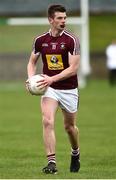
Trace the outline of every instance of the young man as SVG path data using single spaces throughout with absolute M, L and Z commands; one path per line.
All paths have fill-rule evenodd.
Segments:
M 35 39 L 33 51 L 32 52 L 27 66 L 28 78 L 36 74 L 36 67 L 37 61 L 41 53 L 43 64 L 43 73 L 44 79 L 41 83 L 46 86 L 48 86 L 46 93 L 42 96 L 41 101 L 41 107 L 43 119 L 43 136 L 48 163 L 46 167 L 44 167 L 42 171 L 45 173 L 49 173 L 53 174 L 57 173 L 55 154 L 55 148 L 56 142 L 54 129 L 55 117 L 58 106 L 62 109 L 64 124 L 65 129 L 68 135 L 71 146 L 71 153 L 70 172 L 78 172 L 80 167 L 79 138 L 79 132 L 76 126 L 76 121 L 78 101 L 78 92 L 77 85 L 78 87 L 77 75 L 77 71 L 79 67 L 80 55 L 80 47 L 79 40 L 72 34 L 65 30 L 66 17 L 66 10 L 64 6 L 58 5 L 51 5 L 48 9 L 48 18 L 51 28 L 49 31 L 39 36 Z

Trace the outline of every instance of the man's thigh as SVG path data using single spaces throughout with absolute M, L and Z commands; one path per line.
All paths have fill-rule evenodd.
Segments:
M 54 117 L 58 107 L 58 102 L 56 100 L 49 97 L 42 97 L 41 100 L 41 106 L 42 114 L 43 116 L 47 116 L 47 118 L 53 118 Z
M 64 119 L 64 125 L 66 126 L 68 126 L 72 125 L 72 126 L 76 125 L 77 113 L 78 112 L 71 113 L 66 111 L 62 109 L 62 111 Z

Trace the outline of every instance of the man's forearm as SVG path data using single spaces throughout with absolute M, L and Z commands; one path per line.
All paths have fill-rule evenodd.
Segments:
M 63 80 L 68 78 L 77 74 L 77 68 L 75 69 L 72 68 L 74 67 L 70 67 L 64 70 L 60 73 L 56 75 L 53 76 L 52 79 L 53 77 L 53 82 L 55 82 Z
M 30 57 L 29 62 L 27 66 L 27 70 L 28 78 L 29 78 L 34 75 L 35 75 L 36 71 L 36 64 L 39 57 L 40 56 L 36 55 L 32 52 Z
M 36 71 L 36 66 L 34 64 L 30 64 L 30 62 L 27 67 L 27 71 L 28 77 L 29 78 L 34 75 L 35 75 Z

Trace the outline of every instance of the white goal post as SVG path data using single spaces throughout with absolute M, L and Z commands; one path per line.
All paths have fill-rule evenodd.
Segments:
M 81 54 L 81 61 L 79 75 L 80 86 L 84 87 L 86 84 L 86 76 L 90 74 L 91 70 L 90 64 L 89 49 L 89 4 L 89 0 L 80 0 L 81 16 L 79 17 L 68 17 L 67 20 L 67 24 L 70 25 L 75 25 L 75 27 L 80 26 L 80 34 Z M 49 20 L 45 17 L 40 17 L 35 18 L 9 18 L 7 22 L 7 24 L 12 25 L 45 25 L 49 24 L 48 21 Z M 75 30 L 76 32 L 76 27 Z

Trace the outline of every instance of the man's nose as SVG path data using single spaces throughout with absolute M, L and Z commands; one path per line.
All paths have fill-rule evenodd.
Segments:
M 64 18 L 63 17 L 62 22 L 65 23 L 66 19 Z

